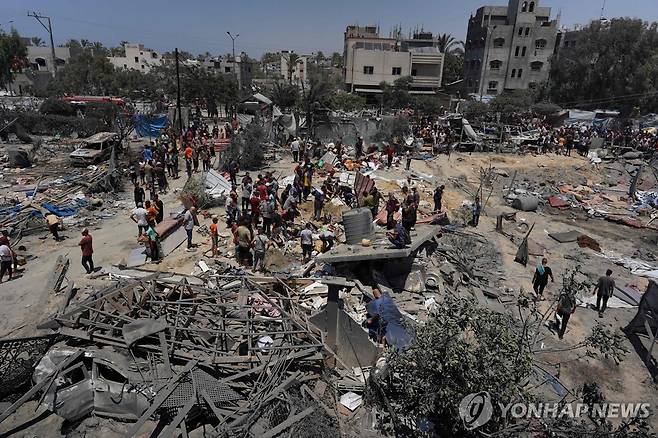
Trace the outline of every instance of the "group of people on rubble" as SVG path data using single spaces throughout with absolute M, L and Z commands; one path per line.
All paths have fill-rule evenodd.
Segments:
M 572 291 L 562 291 L 557 300 L 557 306 L 555 310 L 555 320 L 553 325 L 557 332 L 559 339 L 563 338 L 569 321 L 578 306 L 575 296 Z M 615 288 L 615 281 L 612 277 L 613 271 L 608 269 L 604 275 L 599 278 L 592 292 L 597 297 L 595 309 L 598 313 L 599 318 L 603 318 L 609 300 L 613 295 Z M 553 272 L 548 265 L 548 258 L 543 258 L 536 268 L 532 280 L 533 288 L 536 298 L 541 301 L 544 300 L 544 293 L 549 281 L 554 282 Z

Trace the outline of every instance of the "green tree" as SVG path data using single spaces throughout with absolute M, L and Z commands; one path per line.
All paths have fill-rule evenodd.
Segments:
M 343 57 L 340 53 L 336 52 L 333 52 L 331 59 L 332 66 L 339 68 L 343 67 Z
M 289 52 L 283 55 L 283 56 L 286 61 L 286 67 L 289 84 L 292 84 L 292 79 L 293 73 L 297 64 L 302 62 L 298 54 L 293 52 Z
M 298 100 L 300 96 L 299 92 L 299 88 L 295 85 L 277 82 L 274 86 L 274 88 L 272 91 L 272 101 L 283 110 L 288 109 L 294 107 Z
M 13 81 L 15 73 L 20 71 L 27 66 L 27 49 L 21 41 L 20 36 L 16 30 L 12 28 L 11 32 L 7 34 L 0 30 L 0 87 L 4 87 Z
M 345 92 L 339 92 L 329 97 L 329 105 L 332 109 L 336 110 L 351 111 L 358 111 L 364 109 L 366 105 L 366 98 L 359 95 Z
M 71 59 L 62 69 L 58 71 L 55 79 L 50 82 L 47 90 L 49 95 L 68 94 L 111 95 L 116 93 L 114 78 L 115 69 L 105 55 L 93 55 L 88 51 L 84 51 L 77 56 Z
M 323 61 L 326 59 L 324 54 L 322 51 L 318 51 L 316 54 L 315 59 L 318 63 Z
M 444 64 L 442 81 L 443 85 L 452 83 L 458 80 L 463 78 L 463 64 L 464 62 L 463 53 L 456 52 L 452 53 L 444 53 Z
M 506 113 L 521 112 L 530 110 L 533 104 L 534 104 L 533 95 L 529 90 L 513 90 L 511 91 L 506 91 L 496 96 L 490 103 L 490 107 L 492 111 L 497 112 Z
M 463 50 L 463 41 L 459 41 L 455 39 L 452 35 L 445 33 L 437 36 L 437 45 L 440 51 L 445 54 L 450 53 L 456 50 Z
M 605 23 L 595 21 L 578 32 L 575 46 L 563 47 L 551 64 L 550 94 L 553 102 L 565 107 L 576 107 L 593 109 L 598 107 L 618 109 L 628 115 L 636 105 L 643 112 L 658 111 L 658 100 L 655 95 L 658 91 L 658 23 L 647 23 L 639 19 L 617 18 Z
M 39 37 L 34 37 L 30 38 L 30 40 L 33 45 L 39 47 L 45 47 L 45 42 Z
M 382 101 L 382 106 L 385 108 L 391 108 L 398 109 L 408 107 L 411 101 L 409 92 L 413 80 L 411 76 L 398 77 L 392 85 L 385 82 L 380 83 L 380 87 L 382 91 L 381 97 Z
M 261 62 L 264 63 L 268 63 L 279 62 L 281 57 L 281 53 L 265 52 L 261 57 Z

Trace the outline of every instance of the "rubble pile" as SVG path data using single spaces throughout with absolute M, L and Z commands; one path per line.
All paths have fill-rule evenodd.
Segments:
M 214 275 L 203 280 L 196 277 L 159 278 L 155 275 L 148 278 L 122 280 L 65 309 L 47 324 L 56 328 L 61 338 L 36 365 L 33 377 L 35 385 L 2 414 L 0 421 L 5 419 L 26 401 L 41 393 L 40 401 L 50 410 L 71 422 L 92 415 L 135 421 L 128 436 L 136 435 L 151 416 L 159 417 L 171 434 L 175 429 L 208 424 L 219 433 L 243 433 L 253 428 L 270 431 L 265 436 L 272 436 L 293 426 L 319 407 L 319 402 L 303 392 L 308 383 L 320 378 L 324 369 L 322 337 L 309 324 L 301 308 L 289 295 L 291 289 L 281 281 L 270 279 L 264 282 L 245 278 L 234 280 Z M 307 399 L 304 410 L 285 402 L 287 392 L 294 387 Z M 5 356 L 1 368 L 7 377 L 18 359 L 17 354 Z

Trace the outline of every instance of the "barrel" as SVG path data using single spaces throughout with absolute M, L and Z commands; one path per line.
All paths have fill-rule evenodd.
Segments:
M 375 231 L 373 223 L 373 218 L 370 209 L 366 208 L 358 208 L 344 212 L 342 217 L 345 230 L 346 243 L 351 245 L 360 243 L 364 239 L 373 239 Z

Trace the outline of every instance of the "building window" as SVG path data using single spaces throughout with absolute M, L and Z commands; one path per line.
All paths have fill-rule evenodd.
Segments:
M 516 76 L 516 69 L 512 69 L 511 76 L 511 78 L 515 78 Z
M 525 34 L 526 38 L 528 35 L 529 37 L 530 29 L 528 26 L 525 30 Z
M 530 2 L 529 7 L 529 12 L 534 12 L 535 4 L 535 2 Z
M 392 70 L 392 75 L 399 76 L 397 75 L 401 75 L 401 67 L 393 67 Z
M 530 62 L 531 70 L 534 71 L 541 71 L 543 67 L 543 62 L 539 61 L 535 61 L 531 63 Z
M 497 90 L 498 86 L 498 82 L 496 81 L 490 81 L 488 84 L 488 90 Z
M 522 36 L 523 34 L 523 27 L 519 27 L 518 32 L 518 36 Z
M 373 75 L 374 73 L 374 66 L 364 66 L 363 69 L 363 74 L 369 75 Z
M 536 89 L 538 84 L 535 82 L 530 82 L 528 85 L 529 88 L 532 89 Z
M 140 55 L 143 55 L 143 52 L 140 51 Z
M 522 53 L 521 56 L 524 57 L 526 56 L 526 47 L 525 45 L 522 49 Z
M 502 66 L 502 61 L 498 60 L 494 60 L 490 62 L 490 69 L 493 70 L 499 70 Z
M 134 62 L 137 63 L 139 62 L 139 60 L 137 56 L 134 57 Z
M 505 43 L 505 39 L 503 38 L 495 38 L 493 42 L 494 48 L 501 48 L 503 47 Z
M 127 68 L 127 64 L 124 64 L 123 67 L 126 68 Z
M 146 68 L 145 67 L 142 63 L 141 68 L 142 69 Z
M 231 68 L 229 67 L 225 67 L 225 73 L 229 73 L 231 72 Z
M 519 69 L 518 72 L 518 78 L 521 78 L 522 77 L 523 69 Z
M 153 52 L 152 54 L 152 58 L 157 59 L 158 55 L 157 53 Z
M 522 7 L 521 12 L 526 12 L 528 8 L 528 3 L 529 2 L 525 1 L 522 3 Z
M 416 69 L 412 69 L 411 74 L 411 76 L 415 76 L 417 75 L 417 71 Z
M 516 46 L 515 53 L 515 57 L 518 57 L 520 53 L 520 46 Z
M 547 40 L 545 39 L 538 39 L 535 41 L 535 45 L 536 49 L 545 49 L 547 44 Z

